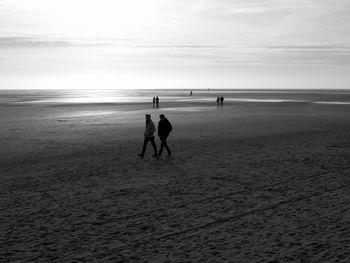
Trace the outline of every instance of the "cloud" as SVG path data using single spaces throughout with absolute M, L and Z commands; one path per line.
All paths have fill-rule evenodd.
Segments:
M 136 43 L 140 40 L 133 39 L 115 38 L 103 38 L 99 39 L 91 38 L 54 38 L 44 37 L 28 36 L 30 37 L 24 36 L 5 36 L 0 38 L 0 47 L 26 47 L 30 48 L 51 47 L 81 46 L 105 46 L 122 45 L 127 46 L 131 43 Z
M 342 44 L 327 44 L 323 45 L 282 45 L 266 46 L 265 48 L 272 50 L 297 51 L 327 51 L 331 52 L 332 51 L 350 51 L 350 45 Z
M 59 46 L 63 46 L 70 45 L 68 41 L 54 39 L 48 40 L 46 40 L 34 37 L 19 37 L 15 36 L 17 37 L 0 37 L 0 47 L 34 47 Z
M 326 44 L 324 45 L 293 45 L 267 46 L 264 48 L 266 52 L 271 58 L 271 60 L 275 60 L 284 61 L 288 63 L 310 64 L 325 65 L 350 65 L 350 45 L 344 44 Z
M 259 14 L 267 12 L 268 10 L 264 8 L 233 8 L 235 9 L 230 9 L 226 11 L 227 13 L 234 14 Z
M 133 47 L 148 48 L 165 48 L 184 49 L 206 49 L 217 48 L 221 48 L 225 46 L 220 45 L 216 45 L 198 44 L 162 44 L 160 45 L 137 45 Z

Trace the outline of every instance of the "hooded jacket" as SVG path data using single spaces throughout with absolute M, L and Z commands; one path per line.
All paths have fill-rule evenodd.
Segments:
M 163 118 L 165 119 L 159 121 L 158 126 L 158 136 L 168 136 L 172 130 L 172 126 L 170 122 L 169 122 L 167 118 Z

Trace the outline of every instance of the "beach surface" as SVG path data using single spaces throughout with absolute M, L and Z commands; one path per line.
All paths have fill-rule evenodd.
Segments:
M 111 100 L 100 99 L 95 101 L 89 97 L 79 101 L 66 100 L 38 99 L 4 92 L 0 103 L 0 172 L 1 176 L 0 209 L 1 215 L 0 262 L 350 262 L 350 92 L 293 92 L 221 93 L 212 91 L 191 96 L 178 90 L 175 94 L 160 92 L 160 108 L 153 108 L 149 98 L 138 94 L 131 103 L 117 96 Z M 158 160 L 151 157 L 152 151 L 149 144 L 144 160 L 136 156 L 142 149 L 145 113 L 150 113 L 156 125 L 162 112 L 174 126 L 168 141 L 174 155 L 170 158 L 163 156 Z M 216 96 L 224 94 L 224 105 L 216 105 Z

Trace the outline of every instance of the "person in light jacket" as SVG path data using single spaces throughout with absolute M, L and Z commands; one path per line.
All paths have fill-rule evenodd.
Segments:
M 151 157 L 157 157 L 157 148 L 155 142 L 154 134 L 155 130 L 155 126 L 151 118 L 150 114 L 147 114 L 145 115 L 146 119 L 146 123 L 144 135 L 144 140 L 142 152 L 137 156 L 141 156 L 139 157 L 144 158 L 144 156 L 148 142 L 150 141 L 152 145 L 154 150 L 154 155 Z

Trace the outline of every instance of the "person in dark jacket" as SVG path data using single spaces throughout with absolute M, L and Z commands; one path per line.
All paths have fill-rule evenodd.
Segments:
M 158 124 L 158 135 L 160 139 L 161 143 L 160 149 L 158 154 L 158 158 L 161 156 L 164 146 L 168 153 L 168 157 L 170 157 L 172 154 L 170 149 L 167 144 L 167 138 L 172 130 L 172 126 L 168 119 L 163 115 L 165 114 L 162 114 L 159 116 L 160 120 Z
M 142 152 L 137 156 L 141 156 L 139 157 L 144 158 L 144 156 L 148 142 L 150 141 L 152 145 L 154 150 L 154 155 L 151 157 L 157 157 L 157 148 L 155 142 L 154 134 L 155 130 L 155 126 L 151 118 L 150 114 L 147 114 L 145 115 L 146 119 L 146 123 L 144 135 L 144 140 Z

